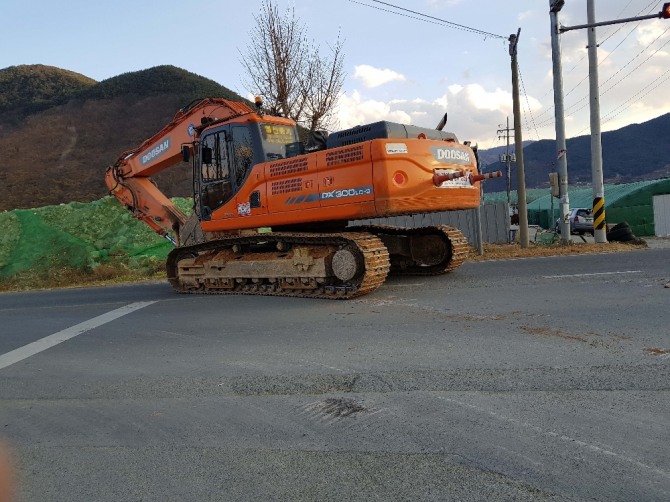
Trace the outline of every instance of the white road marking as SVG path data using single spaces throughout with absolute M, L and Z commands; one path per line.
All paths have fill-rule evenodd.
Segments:
M 65 329 L 19 348 L 4 354 L 0 355 L 0 370 L 21 361 L 31 356 L 41 352 L 90 330 L 112 321 L 135 311 L 157 302 L 155 301 L 148 301 L 146 302 L 136 302 L 119 308 Z
M 544 278 L 558 278 L 579 277 L 583 277 L 605 275 L 630 274 L 639 273 L 643 272 L 640 270 L 631 270 L 627 271 L 617 271 L 609 272 L 591 273 L 575 274 L 557 275 L 541 276 Z
M 649 465 L 643 463 L 635 459 L 568 436 L 545 430 L 532 424 L 499 414 L 499 413 L 485 409 L 475 405 L 459 401 L 455 399 L 438 396 L 439 399 L 489 415 L 499 420 L 514 424 L 523 427 L 528 428 L 539 434 L 547 437 L 556 438 L 573 444 L 593 452 L 614 457 L 620 460 L 627 462 L 643 469 L 648 470 L 666 478 L 670 478 L 670 473 Z

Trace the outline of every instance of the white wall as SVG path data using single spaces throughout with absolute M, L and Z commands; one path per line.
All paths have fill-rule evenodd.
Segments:
M 655 230 L 655 235 L 661 237 L 666 237 L 670 236 L 670 194 L 663 195 L 653 195 L 653 206 Z

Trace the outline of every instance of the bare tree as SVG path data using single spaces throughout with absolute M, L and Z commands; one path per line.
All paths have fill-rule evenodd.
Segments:
M 255 17 L 255 26 L 250 33 L 251 41 L 242 59 L 248 78 L 244 85 L 262 95 L 270 113 L 291 118 L 311 131 L 329 126 L 332 116 L 334 106 L 344 81 L 343 62 L 343 43 L 338 35 L 334 47 L 329 47 L 330 56 L 323 57 L 319 47 L 307 40 L 305 26 L 296 19 L 294 8 L 288 8 L 282 17 L 272 0 L 264 0 L 260 14 Z
M 328 127 L 332 125 L 333 113 L 336 102 L 343 84 L 344 77 L 343 64 L 342 42 L 338 34 L 335 46 L 331 48 L 331 57 L 321 57 L 318 47 L 314 50 L 309 61 L 306 82 L 306 108 L 308 116 L 310 131 Z

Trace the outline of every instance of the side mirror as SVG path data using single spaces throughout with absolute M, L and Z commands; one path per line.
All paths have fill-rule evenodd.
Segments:
M 190 160 L 190 147 L 186 145 L 183 145 L 182 148 L 182 156 L 183 162 L 189 162 Z
M 204 146 L 201 150 L 201 160 L 202 164 L 211 164 L 213 155 L 212 148 Z

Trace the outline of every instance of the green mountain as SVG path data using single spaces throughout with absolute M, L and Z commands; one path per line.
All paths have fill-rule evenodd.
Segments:
M 11 111 L 29 113 L 45 109 L 65 102 L 74 96 L 94 86 L 96 81 L 78 73 L 54 67 L 42 65 L 22 65 L 13 66 L 0 70 L 0 113 L 5 113 Z
M 603 176 L 606 183 L 616 183 L 640 181 L 670 177 L 670 155 L 667 150 L 670 143 L 670 114 L 666 114 L 640 124 L 632 124 L 617 130 L 602 133 Z M 527 188 L 549 187 L 548 174 L 556 169 L 556 144 L 554 140 L 539 140 L 524 147 L 524 166 Z M 590 135 L 567 139 L 568 177 L 570 185 L 583 185 L 591 183 L 591 144 Z M 505 191 L 505 178 L 486 181 L 486 192 Z M 500 170 L 505 172 L 505 165 L 497 161 L 488 164 L 486 171 Z M 512 189 L 516 190 L 516 166 L 512 163 Z
M 214 81 L 170 65 L 163 65 L 140 71 L 125 73 L 102 81 L 97 84 L 86 89 L 79 93 L 78 97 L 84 99 L 110 99 L 131 94 L 142 96 L 152 96 L 168 94 L 173 94 L 182 96 L 207 97 L 214 96 L 236 101 L 245 100 L 242 97 Z
M 229 89 L 211 80 L 172 66 L 162 66 L 124 74 L 99 82 L 66 70 L 36 65 L 13 67 L 0 70 L 0 104 L 0 146 L 3 156 L 0 160 L 0 210 L 37 207 L 50 204 L 96 200 L 107 193 L 104 178 L 105 169 L 116 160 L 121 153 L 137 146 L 158 131 L 173 118 L 175 113 L 195 99 L 209 96 L 225 98 L 236 101 L 248 101 Z M 190 168 L 183 164 L 158 175 L 154 179 L 168 196 L 186 196 L 191 194 Z

